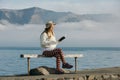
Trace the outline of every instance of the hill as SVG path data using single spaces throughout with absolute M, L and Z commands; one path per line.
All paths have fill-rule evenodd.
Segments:
M 69 22 L 79 22 L 85 20 L 101 21 L 103 21 L 110 20 L 113 16 L 110 14 L 85 14 L 81 15 L 70 12 L 57 12 L 49 10 L 46 10 L 41 8 L 35 7 L 31 7 L 33 8 L 22 9 L 18 10 L 8 9 L 0 9 L 0 24 L 4 23 L 4 21 L 6 21 L 12 24 L 22 24 L 20 25 L 27 24 L 43 24 L 47 22 L 48 20 L 52 20 L 56 22 L 56 23 Z

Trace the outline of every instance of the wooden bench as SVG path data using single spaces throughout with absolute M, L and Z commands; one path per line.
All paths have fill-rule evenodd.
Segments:
M 21 54 L 20 57 L 23 58 L 27 58 L 28 71 L 28 75 L 30 75 L 30 58 L 52 58 L 50 57 L 45 57 L 44 55 L 36 54 Z M 83 54 L 65 54 L 64 57 L 70 58 L 74 58 L 75 60 L 75 72 L 77 72 L 77 58 L 83 57 Z

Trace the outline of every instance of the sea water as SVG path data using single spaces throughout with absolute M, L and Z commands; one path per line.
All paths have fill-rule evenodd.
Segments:
M 118 47 L 62 47 L 64 54 L 82 54 L 85 56 L 82 58 L 78 58 L 78 70 L 89 69 L 101 68 L 110 67 L 119 67 L 120 65 L 120 48 Z M 27 59 L 23 58 L 20 58 L 20 55 L 23 54 L 42 54 L 41 49 L 38 47 L 19 47 L 19 48 L 14 47 L 10 48 L 12 47 L 5 48 L 1 47 L 0 50 L 0 76 L 12 75 L 27 74 Z M 41 66 L 46 66 L 55 68 L 56 64 L 56 59 L 54 58 L 31 58 L 30 61 L 30 65 L 31 69 L 34 68 Z M 74 58 L 65 58 L 67 62 L 73 65 L 74 65 Z M 70 69 L 73 70 L 74 70 L 74 68 Z

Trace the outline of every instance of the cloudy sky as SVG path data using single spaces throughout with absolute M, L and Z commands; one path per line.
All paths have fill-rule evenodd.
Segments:
M 118 0 L 90 0 L 92 1 L 88 0 L 51 0 L 53 1 L 49 0 L 0 0 L 0 8 L 16 9 L 22 9 L 32 7 L 38 7 L 51 10 L 58 11 L 66 11 L 64 12 L 70 11 L 76 13 L 82 14 L 87 13 L 103 13 L 114 12 L 118 12 L 119 9 L 120 11 L 120 1 Z
M 96 14 L 107 13 L 112 14 L 117 17 L 117 19 L 113 21 L 103 22 L 98 22 L 87 20 L 79 22 L 73 23 L 63 23 L 56 25 L 55 29 L 56 37 L 58 38 L 64 35 L 66 36 L 66 38 L 59 46 L 79 47 L 120 47 L 120 35 L 119 37 L 120 31 L 120 8 L 120 0 L 0 0 L 0 9 L 21 9 L 33 7 L 39 7 L 45 9 L 51 10 L 59 12 L 67 12 L 69 11 L 78 14 Z M 23 25 L 14 25 L 7 22 L 4 22 L 7 24 L 5 25 L 0 24 L 0 46 L 18 46 L 35 47 L 39 47 L 39 36 L 42 31 L 43 31 L 44 27 L 44 25 L 29 24 Z

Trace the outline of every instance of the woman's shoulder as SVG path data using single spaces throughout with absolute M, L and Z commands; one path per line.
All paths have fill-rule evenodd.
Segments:
M 42 32 L 41 35 L 47 35 L 47 33 L 46 32 Z
M 46 37 L 45 36 L 47 37 L 47 34 L 46 32 L 42 32 L 40 36 L 42 37 Z

